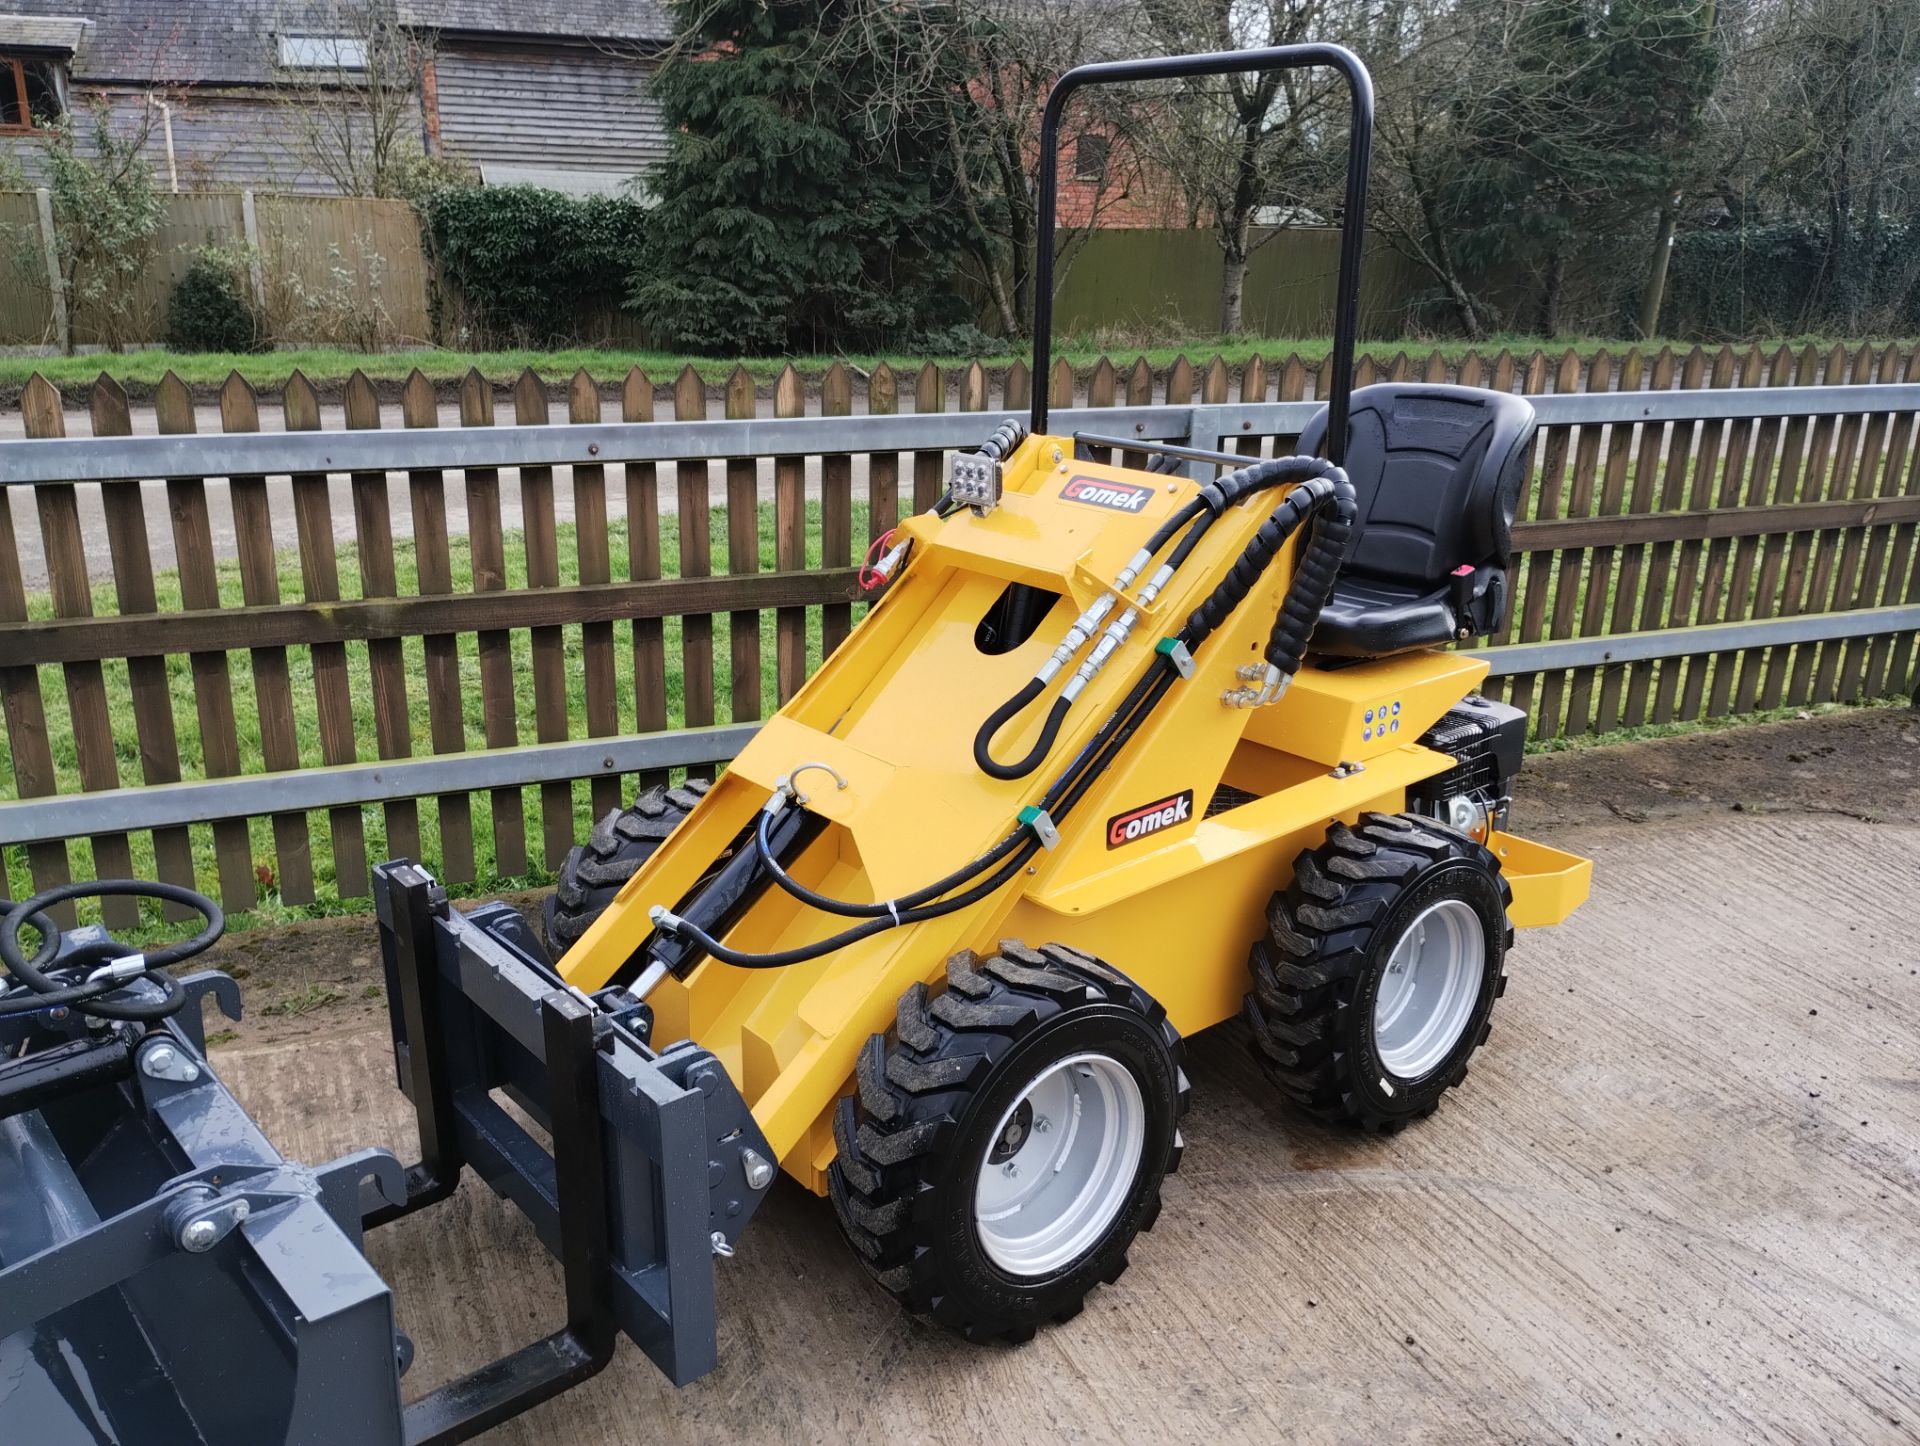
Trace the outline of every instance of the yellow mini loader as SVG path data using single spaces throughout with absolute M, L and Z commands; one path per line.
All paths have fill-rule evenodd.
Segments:
M 1504 831 L 1526 718 L 1472 694 L 1488 664 L 1450 645 L 1494 631 L 1506 610 L 1510 526 L 1534 446 L 1533 410 L 1518 397 L 1432 384 L 1371 386 L 1348 398 L 1371 101 L 1365 72 L 1344 50 L 1299 49 L 1093 66 L 1064 77 L 1045 110 L 1035 377 L 1047 376 L 1054 155 L 1063 101 L 1085 85 L 1277 65 L 1334 65 L 1354 87 L 1353 147 L 1330 404 L 1291 457 L 1259 461 L 1153 445 L 1144 471 L 1087 459 L 1104 439 L 1050 435 L 1039 385 L 1030 428 L 1005 424 L 976 455 L 956 457 L 942 504 L 904 524 L 883 566 L 891 584 L 858 629 L 711 786 L 656 790 L 602 823 L 568 862 L 547 925 L 563 978 L 586 992 L 623 985 L 647 1003 L 657 1037 L 694 1039 L 722 1062 L 785 1171 L 832 1200 L 849 1241 L 889 1291 L 970 1336 L 1019 1338 L 1075 1312 L 1090 1285 L 1115 1279 L 1181 1151 L 1180 1039 L 1240 1014 L 1277 1089 L 1312 1113 L 1384 1131 L 1430 1113 L 1487 1035 L 1513 926 L 1557 923 L 1586 896 L 1589 864 Z
M 213 903 L 165 884 L 70 884 L 0 914 L 0 1438 L 27 1442 L 448 1443 L 465 1440 L 602 1369 L 621 1330 L 679 1383 L 715 1364 L 714 1274 L 781 1169 L 831 1203 L 858 1258 L 897 1299 L 972 1338 L 1022 1340 L 1119 1276 L 1182 1151 L 1183 1039 L 1236 1017 L 1278 1092 L 1310 1115 L 1384 1132 L 1431 1113 L 1486 1038 L 1514 928 L 1558 923 L 1586 897 L 1590 864 L 1506 831 L 1527 719 L 1474 693 L 1488 663 L 1453 646 L 1494 632 L 1508 607 L 1509 529 L 1530 469 L 1534 415 L 1521 398 L 1459 387 L 1388 384 L 1350 393 L 1371 115 L 1367 72 L 1338 47 L 1302 47 L 1088 66 L 1061 79 L 1043 114 L 1035 379 L 1048 376 L 1054 172 L 1063 103 L 1084 85 L 1285 67 L 1331 66 L 1352 88 L 1352 135 L 1329 396 L 1293 455 L 1264 460 L 1137 439 L 1050 434 L 1045 399 L 953 462 L 946 496 L 899 528 L 871 573 L 884 587 L 857 629 L 714 782 L 655 789 L 602 820 L 567 860 L 541 938 L 504 903 L 458 912 L 425 869 L 397 860 L 373 871 L 397 1073 L 417 1112 L 421 1159 L 409 1168 L 373 1149 L 310 1170 L 283 1160 L 225 1090 L 206 1055 L 199 1000 L 240 1008 L 231 979 L 164 971 L 219 935 Z M 385 1285 L 358 1253 L 363 1233 L 449 1196 L 469 1166 L 526 1214 L 562 1265 L 568 1320 L 551 1334 L 401 1407 L 400 1376 L 410 1358 Z M 208 927 L 186 944 L 143 957 L 93 928 L 62 935 L 39 911 L 86 893 L 150 894 L 203 911 Z

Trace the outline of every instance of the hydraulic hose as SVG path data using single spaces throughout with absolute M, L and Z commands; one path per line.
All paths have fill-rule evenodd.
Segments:
M 983 872 L 1002 860 L 1032 834 L 1025 826 L 1015 830 L 981 856 L 935 882 L 890 901 L 869 904 L 837 899 L 819 893 L 794 880 L 774 856 L 769 835 L 773 815 L 763 811 L 755 830 L 755 842 L 761 865 L 784 892 L 817 910 L 846 917 L 892 917 L 929 902 L 978 877 Z
M 733 950 L 697 926 L 660 908 L 652 914 L 656 927 L 693 941 L 707 954 L 737 968 L 777 968 L 807 962 L 894 927 L 926 921 L 958 911 L 988 897 L 1009 882 L 1040 848 L 1039 840 L 1023 827 L 982 859 L 1011 846 L 1013 854 L 993 874 L 951 898 L 895 912 L 881 905 L 881 915 L 840 933 L 787 950 L 761 954 Z M 1141 678 L 1092 741 L 1048 790 L 1040 807 L 1055 808 L 1063 818 L 1108 765 L 1178 675 L 1169 667 L 1156 666 Z
M 1019 779 L 1032 773 L 1052 750 L 1071 703 L 1064 695 L 1056 699 L 1047 716 L 1032 748 L 1020 760 L 1003 764 L 993 758 L 990 751 L 991 740 L 1001 728 L 1039 696 L 1045 685 L 1036 677 L 989 716 L 976 735 L 973 747 L 974 760 L 983 773 L 1000 780 Z
M 196 892 L 173 884 L 128 880 L 103 880 L 65 884 L 41 893 L 0 918 L 0 964 L 31 993 L 0 1001 L 0 1014 L 13 1014 L 66 1005 L 98 1018 L 138 1021 L 154 1021 L 175 1013 L 185 1003 L 185 992 L 164 968 L 199 953 L 218 939 L 224 930 L 224 915 L 216 904 Z M 62 984 L 40 969 L 45 944 L 28 960 L 19 943 L 19 929 L 37 912 L 72 898 L 122 896 L 153 898 L 195 909 L 205 918 L 205 928 L 191 938 L 148 953 L 129 955 L 140 959 L 141 969 L 126 977 Z M 148 979 L 163 991 L 160 1000 L 110 1000 L 104 997 L 124 989 L 138 979 Z
M 1332 523 L 1318 529 L 1287 600 L 1290 605 L 1304 575 L 1313 587 L 1330 589 L 1332 577 L 1344 555 L 1356 511 L 1355 492 L 1343 472 L 1332 464 L 1317 462 L 1326 472 L 1303 480 L 1274 510 L 1211 594 L 1198 605 L 1187 621 L 1186 638 L 1189 648 L 1204 640 L 1241 604 L 1286 541 L 1308 515 L 1331 511 Z M 1317 605 L 1304 626 L 1309 632 L 1318 610 Z M 1286 640 L 1293 640 L 1290 627 Z
M 976 734 L 972 750 L 976 765 L 985 775 L 1005 782 L 1025 777 L 1036 770 L 1053 750 L 1068 711 L 1082 689 L 1126 640 L 1142 608 L 1165 587 L 1220 514 L 1253 493 L 1286 482 L 1305 482 L 1324 475 L 1331 464 L 1310 456 L 1258 460 L 1211 483 L 1170 516 L 1146 541 L 1112 588 L 1078 619 L 1062 643 L 1034 677 L 988 716 Z M 1122 594 L 1183 526 L 1188 529 L 1175 549 L 1139 593 L 1134 605 L 1106 630 L 1090 656 L 1052 705 L 1029 752 L 1018 760 L 1003 763 L 992 756 L 991 744 L 1000 731 L 1038 699 L 1052 678 L 1075 656 Z M 1248 569 L 1247 589 L 1271 560 L 1271 549 L 1255 561 L 1244 556 L 1236 566 Z M 1243 587 L 1233 605 L 1246 595 Z
M 1265 654 L 1268 664 L 1289 678 L 1299 670 L 1312 632 L 1329 599 L 1348 549 L 1357 512 L 1356 493 L 1343 471 L 1327 481 L 1329 494 L 1324 500 L 1312 499 L 1303 504 L 1302 513 L 1312 513 L 1314 524 L 1275 622 Z M 1288 497 L 1290 503 L 1303 487 Z
M 1344 557 L 1357 511 L 1354 491 L 1343 470 L 1321 459 L 1293 457 L 1259 462 L 1213 484 L 1160 527 L 1127 574 L 1130 581 L 1183 525 L 1192 524 L 1145 593 L 1157 592 L 1226 507 L 1263 487 L 1287 480 L 1299 483 L 1260 528 L 1218 586 L 1192 613 L 1176 638 L 1191 654 L 1240 605 L 1295 531 L 1310 518 L 1316 523 L 1273 630 L 1266 654 L 1269 668 L 1291 678 Z M 733 950 L 695 925 L 661 908 L 654 912 L 656 927 L 695 943 L 707 954 L 737 968 L 775 968 L 809 961 L 891 928 L 941 917 L 989 896 L 1011 879 L 1040 848 L 1037 830 L 1023 824 L 984 854 L 932 884 L 890 901 L 872 904 L 833 899 L 794 881 L 773 856 L 767 830 L 771 814 L 764 813 L 754 833 L 760 860 L 783 890 L 812 908 L 865 922 L 813 943 L 762 955 Z M 1165 657 L 1143 675 L 1041 798 L 1038 809 L 1061 819 L 1080 801 L 1181 675 Z M 993 776 L 1024 776 L 1049 752 L 1072 696 L 1065 692 L 1052 709 L 1038 745 L 1020 765 L 999 765 L 983 754 L 990 737 L 1040 695 L 1048 678 L 1036 677 L 989 718 L 975 741 L 976 761 Z M 964 883 L 971 886 L 948 899 L 940 896 Z
M 999 461 L 1011 456 L 1028 437 L 1027 424 L 1014 418 L 1003 422 L 977 450 L 980 455 Z
M 1030 840 L 993 875 L 962 894 L 936 903 L 871 919 L 865 923 L 813 943 L 767 954 L 745 953 L 731 949 L 694 924 L 660 910 L 654 917 L 655 926 L 696 942 L 702 950 L 725 963 L 742 968 L 776 968 L 806 962 L 826 955 L 866 937 L 904 924 L 922 922 L 957 911 L 991 895 L 1013 877 L 1039 847 L 1038 841 Z

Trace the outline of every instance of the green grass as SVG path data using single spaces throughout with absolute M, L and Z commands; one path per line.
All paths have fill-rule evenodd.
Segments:
M 131 389 L 148 391 L 171 370 L 190 386 L 217 387 L 235 370 L 260 390 L 277 390 L 297 368 L 319 387 L 342 384 L 356 368 L 376 382 L 403 382 L 417 368 L 432 382 L 456 382 L 474 368 L 496 384 L 510 382 L 529 367 L 547 381 L 561 381 L 583 368 L 601 382 L 615 382 L 636 366 L 656 382 L 668 382 L 689 364 L 711 382 L 720 382 L 738 363 L 759 381 L 771 380 L 790 362 L 805 377 L 825 372 L 837 358 L 867 372 L 884 359 L 897 371 L 913 371 L 930 359 L 945 368 L 964 367 L 976 358 L 909 354 L 733 358 L 637 350 L 583 348 L 549 351 L 466 352 L 430 349 L 369 353 L 315 347 L 262 354 L 176 353 L 161 349 L 75 356 L 0 356 L 0 387 L 23 385 L 36 371 L 61 388 L 90 384 L 103 370 Z M 1327 338 L 1186 337 L 1164 342 L 1148 335 L 1114 331 L 1060 338 L 1059 353 L 1077 368 L 1091 367 L 1104 356 L 1123 366 L 1142 354 L 1153 368 L 1162 370 L 1183 354 L 1198 367 L 1218 355 L 1231 367 L 1257 355 L 1270 359 L 1296 353 L 1309 366 L 1323 359 L 1331 346 Z M 1400 352 L 1423 359 L 1436 350 L 1456 362 L 1471 350 L 1489 359 L 1505 348 L 1519 355 L 1541 350 L 1556 356 L 1571 348 L 1586 358 L 1604 347 L 1617 357 L 1636 344 L 1648 355 L 1669 344 L 1683 350 L 1693 343 L 1501 334 L 1474 342 L 1412 338 L 1367 340 L 1361 350 L 1384 366 Z M 1761 343 L 1769 353 L 1778 345 L 1832 347 L 1833 338 L 1802 336 Z M 977 358 L 989 370 L 1005 368 L 1029 353 L 1011 348 L 1002 354 Z

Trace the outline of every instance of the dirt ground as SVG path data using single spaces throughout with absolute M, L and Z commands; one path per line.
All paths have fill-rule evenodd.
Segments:
M 1435 1118 L 1387 1142 L 1332 1133 L 1278 1107 L 1230 1024 L 1190 1041 L 1188 1148 L 1157 1227 L 1135 1247 L 1131 1272 L 1091 1297 L 1084 1315 L 1022 1347 L 971 1348 L 904 1315 L 869 1282 L 838 1237 L 828 1206 L 783 1180 L 721 1274 L 721 1369 L 677 1393 L 628 1345 L 602 1377 L 494 1433 L 501 1443 L 952 1441 L 1920 1442 L 1920 878 L 1920 713 L 1870 711 L 1529 759 L 1513 826 L 1597 859 L 1594 899 L 1562 928 L 1521 935 L 1491 1041 Z M 215 961 L 243 976 L 251 1016 L 219 1050 L 220 1070 L 288 1154 L 313 1161 L 377 1142 L 408 1158 L 410 1117 L 392 1084 L 371 921 L 354 918 L 246 934 L 224 942 Z M 420 1351 L 406 1388 L 415 1393 L 551 1328 L 559 1305 L 550 1261 L 512 1210 L 470 1180 L 452 1202 L 374 1235 L 369 1248 Z

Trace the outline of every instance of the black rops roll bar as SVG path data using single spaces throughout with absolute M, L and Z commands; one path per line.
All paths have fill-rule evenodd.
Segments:
M 1326 449 L 1329 460 L 1339 465 L 1344 456 L 1356 334 L 1374 103 L 1371 77 L 1362 62 L 1347 48 L 1329 44 L 1298 45 L 1110 62 L 1075 67 L 1057 81 L 1045 103 L 1040 136 L 1039 211 L 1036 263 L 1031 429 L 1036 435 L 1046 432 L 1050 370 L 1059 125 L 1068 98 L 1084 87 L 1149 80 L 1327 66 L 1337 70 L 1346 78 L 1353 101 L 1333 340 Z

